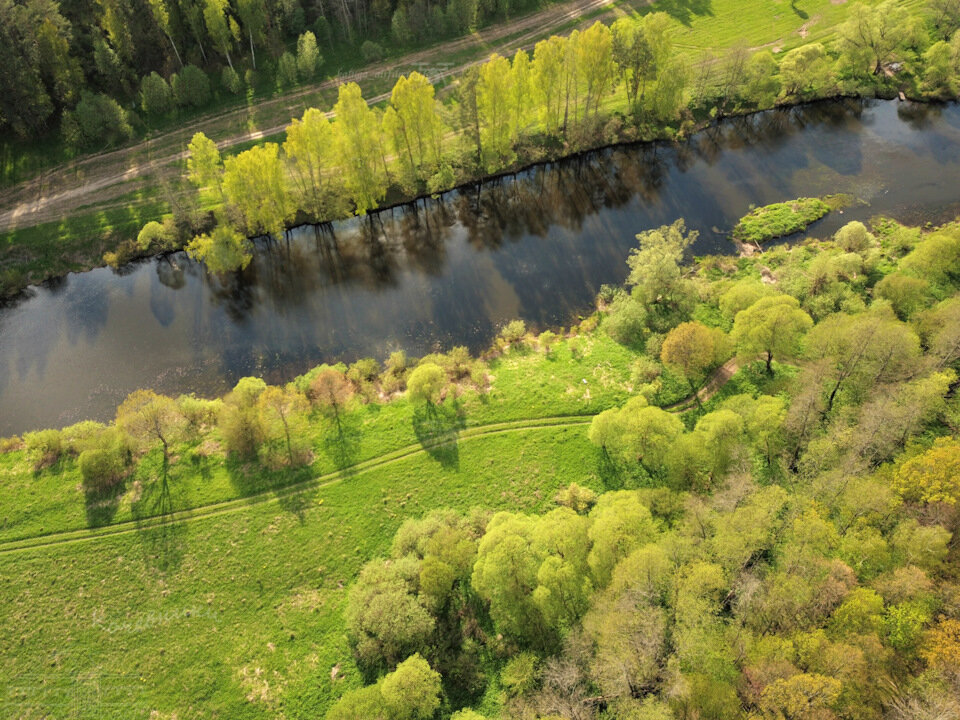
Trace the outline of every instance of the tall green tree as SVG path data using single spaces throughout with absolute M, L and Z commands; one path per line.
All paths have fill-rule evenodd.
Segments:
M 588 117 L 592 106 L 594 115 L 598 115 L 600 102 L 612 83 L 614 68 L 612 51 L 613 37 L 610 28 L 601 22 L 597 22 L 580 35 L 576 50 L 578 56 L 577 63 L 585 83 L 584 114 Z
M 262 41 L 263 35 L 268 19 L 267 9 L 264 0 L 237 0 L 237 13 L 248 37 L 253 68 L 256 69 L 255 41 Z
M 800 349 L 799 343 L 803 335 L 812 328 L 813 322 L 809 315 L 801 309 L 797 300 L 789 295 L 778 295 L 761 298 L 747 309 L 737 313 L 731 334 L 731 338 L 740 356 L 747 359 L 751 359 L 760 353 L 764 353 L 767 373 L 772 374 L 772 362 L 774 357 L 791 356 L 797 355 Z
M 189 181 L 199 189 L 213 185 L 216 187 L 217 194 L 222 197 L 222 180 L 223 166 L 220 153 L 216 143 L 201 132 L 197 132 L 193 137 L 188 146 L 187 168 Z
M 228 13 L 229 5 L 228 0 L 203 0 L 203 17 L 207 32 L 214 43 L 225 57 L 230 67 L 233 68 L 230 50 L 236 38 L 233 30 L 235 23 Z
M 558 36 L 552 36 L 548 39 L 538 42 L 535 47 L 531 70 L 541 110 L 541 119 L 548 133 L 556 133 L 560 129 L 565 89 L 564 82 L 564 66 L 566 51 L 566 39 Z
M 340 209 L 328 186 L 334 180 L 326 178 L 330 177 L 334 157 L 336 153 L 334 131 L 325 113 L 315 108 L 308 108 L 300 119 L 293 119 L 287 130 L 287 135 L 283 147 L 285 155 L 293 162 L 294 174 L 301 192 L 300 208 L 309 211 L 316 219 L 335 217 Z
M 180 66 L 183 67 L 183 62 L 172 35 L 172 28 L 169 9 L 165 0 L 147 0 L 154 19 L 157 25 L 163 32 L 167 38 Z
M 477 88 L 477 101 L 483 139 L 483 146 L 486 153 L 486 166 L 489 171 L 495 171 L 510 163 L 514 156 L 512 148 L 510 105 L 511 87 L 511 70 L 509 61 L 499 55 L 494 55 L 480 67 L 479 81 Z
M 442 125 L 434 96 L 434 88 L 427 78 L 415 71 L 408 76 L 401 76 L 391 92 L 390 107 L 394 112 L 384 116 L 384 125 L 389 126 L 394 139 L 395 149 L 403 165 L 412 177 L 422 180 L 439 161 L 442 156 Z
M 355 206 L 357 214 L 361 215 L 376 207 L 385 198 L 388 181 L 381 146 L 380 128 L 376 116 L 363 98 L 359 87 L 355 82 L 339 86 L 338 100 L 334 107 L 336 117 L 335 134 L 339 157 L 339 164 L 344 168 L 344 180 L 347 191 Z
M 223 189 L 226 200 L 238 210 L 244 219 L 248 232 L 268 234 L 278 238 L 283 236 L 287 224 L 292 218 L 295 210 L 287 185 L 287 175 L 279 154 L 279 146 L 275 143 L 267 143 L 252 148 L 227 159 L 224 164 Z

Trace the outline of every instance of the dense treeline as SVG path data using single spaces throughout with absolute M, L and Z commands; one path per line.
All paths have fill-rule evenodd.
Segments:
M 956 389 L 960 344 L 960 227 L 951 226 L 925 236 L 890 223 L 877 226 L 879 236 L 852 222 L 830 242 L 767 252 L 762 265 L 774 282 L 762 281 L 759 266 L 712 259 L 693 276 L 678 264 L 691 238 L 680 223 L 643 234 L 630 262 L 629 292 L 607 292 L 611 310 L 601 326 L 650 353 L 634 366 L 638 393 L 622 407 L 595 416 L 590 431 L 609 490 L 602 494 L 574 484 L 556 496 L 557 508 L 543 515 L 436 512 L 401 525 L 388 557 L 368 562 L 350 592 L 346 618 L 357 662 L 377 682 L 346 693 L 326 715 L 331 720 L 451 717 L 565 718 L 826 720 L 836 718 L 916 720 L 960 715 L 960 590 L 956 565 L 960 466 Z M 758 373 L 781 381 L 723 392 L 682 418 L 650 403 L 664 368 L 688 379 L 692 390 L 733 353 L 746 366 L 762 358 Z M 783 361 L 799 363 L 799 373 L 784 373 Z M 500 707 L 494 716 L 470 709 Z
M 189 179 L 201 194 L 175 211 L 165 224 L 151 223 L 138 238 L 110 260 L 117 263 L 129 254 L 190 245 L 191 252 L 216 273 L 241 267 L 250 259 L 248 236 L 280 236 L 293 222 L 333 220 L 351 213 L 363 214 L 384 202 L 444 190 L 458 183 L 548 157 L 618 140 L 683 135 L 707 117 L 839 94 L 871 95 L 904 89 L 914 96 L 954 97 L 960 77 L 960 2 L 955 12 L 938 0 L 941 15 L 912 16 L 894 0 L 875 6 L 855 5 L 833 49 L 814 42 L 777 56 L 767 49 L 752 53 L 740 46 L 722 58 L 706 57 L 691 66 L 671 44 L 669 16 L 656 12 L 637 18 L 624 18 L 539 42 L 531 53 L 520 49 L 512 59 L 496 56 L 463 74 L 449 103 L 439 101 L 429 80 L 417 72 L 398 80 L 384 109 L 368 107 L 357 84 L 341 85 L 332 118 L 313 107 L 289 126 L 284 144 L 267 143 L 222 160 L 215 143 L 198 133 L 190 144 Z M 209 233 L 211 215 L 196 210 L 200 206 L 213 206 L 217 229 Z
M 281 90 L 316 77 L 325 54 L 339 54 L 356 47 L 366 61 L 382 58 L 384 44 L 409 45 L 449 35 L 458 35 L 489 21 L 536 7 L 534 0 L 516 2 L 465 0 L 430 2 L 422 0 L 321 0 L 309 3 L 292 0 L 107 0 L 60 3 L 54 0 L 1 0 L 0 5 L 0 132 L 11 130 L 22 138 L 35 138 L 62 124 L 65 140 L 75 147 L 94 148 L 130 138 L 138 121 L 165 117 L 177 107 L 203 107 L 215 93 L 226 96 L 274 82 Z

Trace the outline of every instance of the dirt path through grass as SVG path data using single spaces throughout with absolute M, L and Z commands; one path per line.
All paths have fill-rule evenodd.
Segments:
M 0 192 L 0 232 L 56 220 L 81 207 L 107 202 L 139 188 L 148 175 L 153 182 L 180 173 L 178 166 L 186 157 L 185 147 L 195 132 L 202 132 L 215 139 L 222 150 L 283 132 L 290 120 L 316 101 L 316 95 L 324 91 L 332 92 L 340 83 L 350 81 L 361 83 L 386 79 L 388 84 L 402 73 L 420 70 L 435 84 L 485 61 L 490 53 L 508 54 L 559 27 L 613 4 L 614 0 L 573 0 L 544 10 L 387 62 L 374 64 L 356 72 L 319 83 L 280 97 L 199 119 L 135 145 L 83 158 L 42 173 L 36 177 Z M 468 51 L 486 49 L 481 57 L 457 64 L 444 63 L 444 58 Z M 237 128 L 253 124 L 255 114 L 267 120 L 267 126 L 239 132 Z M 368 103 L 377 104 L 389 98 L 389 92 L 382 92 L 368 98 Z
M 136 532 L 177 522 L 193 521 L 241 511 L 250 506 L 278 502 L 297 494 L 331 485 L 364 472 L 384 467 L 419 454 L 427 453 L 450 443 L 449 439 L 432 443 L 417 443 L 317 477 L 234 499 L 138 520 L 125 521 L 98 528 L 83 528 L 21 538 L 0 543 L 0 555 Z M 455 443 L 506 433 L 590 425 L 594 415 L 566 415 L 494 423 L 470 427 L 458 432 Z M 713 371 L 705 384 L 698 393 L 702 402 L 708 401 L 726 384 L 740 367 L 735 357 Z M 672 412 L 681 412 L 693 407 L 694 397 L 690 396 L 663 409 Z

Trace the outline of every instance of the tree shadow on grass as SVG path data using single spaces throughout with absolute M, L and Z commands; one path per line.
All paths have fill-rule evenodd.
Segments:
M 597 473 L 603 485 L 606 490 L 619 490 L 624 488 L 627 475 L 623 472 L 623 468 L 604 449 L 596 448 L 596 461 Z
M 329 422 L 323 436 L 322 443 L 325 454 L 330 458 L 334 465 L 344 476 L 352 474 L 352 467 L 356 462 L 360 449 L 361 433 L 361 418 L 341 412 L 330 417 Z
M 796 0 L 792 0 L 791 5 L 791 10 L 800 18 L 805 20 L 809 18 L 809 14 L 805 11 L 798 7 Z
M 465 419 L 459 403 L 452 402 L 442 405 L 427 403 L 417 408 L 413 415 L 413 429 L 418 440 L 426 452 L 444 467 L 455 469 L 459 467 L 459 456 L 458 441 L 459 433 L 465 426 Z
M 690 26 L 694 16 L 713 15 L 712 6 L 712 0 L 660 0 L 656 5 L 655 9 L 666 13 L 681 23 L 686 26 Z
M 85 511 L 87 526 L 92 528 L 105 526 L 112 522 L 116 514 L 120 501 L 125 489 L 125 482 L 121 480 L 108 488 L 96 489 L 84 487 L 84 493 Z
M 317 488 L 315 483 L 301 489 L 284 491 L 279 489 L 276 494 L 278 503 L 283 510 L 296 516 L 300 523 L 304 522 L 306 511 L 317 494 Z M 288 479 L 283 485 L 292 485 L 306 482 L 313 476 L 312 469 L 308 466 L 288 469 L 284 473 Z
M 175 571 L 182 563 L 187 528 L 183 520 L 177 520 L 174 515 L 176 507 L 186 507 L 182 486 L 177 484 L 170 476 L 165 467 L 161 469 L 156 478 L 146 484 L 139 499 L 131 505 L 148 565 L 163 572 Z

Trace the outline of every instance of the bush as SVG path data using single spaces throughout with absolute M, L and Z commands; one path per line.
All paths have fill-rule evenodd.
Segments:
M 221 76 L 221 85 L 229 92 L 234 95 L 239 94 L 243 86 L 241 79 L 237 72 L 232 68 L 228 66 L 223 69 Z
M 501 672 L 501 682 L 511 696 L 521 696 L 534 688 L 538 681 L 538 673 L 537 669 L 538 661 L 537 656 L 530 652 L 523 652 L 511 659 L 504 667 Z
M 82 451 L 91 447 L 92 442 L 102 434 L 107 428 L 101 423 L 89 420 L 80 422 L 62 429 L 60 434 L 63 453 L 70 453 L 78 456 Z
M 5 454 L 17 451 L 23 448 L 23 441 L 17 436 L 12 436 L 10 437 L 0 438 L 0 454 Z
M 568 507 L 579 514 L 584 514 L 594 505 L 597 499 L 596 493 L 589 488 L 582 487 L 573 481 L 569 486 L 558 491 L 555 497 L 555 501 L 562 506 Z
M 50 429 L 24 433 L 23 440 L 27 455 L 33 465 L 34 470 L 38 471 L 56 464 L 59 460 L 63 451 L 63 446 L 61 434 L 58 430 Z
M 133 133 L 128 114 L 115 100 L 104 94 L 95 94 L 84 90 L 74 112 L 64 112 L 64 124 L 63 131 L 67 142 L 80 147 L 92 147 L 98 145 L 110 146 L 130 139 Z
M 445 386 L 447 381 L 446 373 L 439 365 L 426 361 L 411 372 L 407 382 L 409 396 L 412 401 L 432 404 L 438 401 L 441 392 Z
M 297 62 L 295 57 L 289 52 L 284 52 L 279 60 L 277 70 L 277 84 L 280 90 L 285 90 L 293 87 L 298 83 L 297 72 Z
M 91 440 L 89 448 L 82 451 L 79 457 L 79 465 L 84 487 L 88 493 L 99 494 L 114 488 L 123 478 L 130 456 L 129 448 L 123 434 L 114 428 L 104 430 L 97 438 Z
M 498 338 L 508 347 L 514 344 L 519 343 L 525 338 L 527 331 L 526 325 L 523 321 L 518 319 L 509 322 L 501 331 Z
M 384 56 L 384 52 L 382 48 L 378 43 L 368 40 L 361 45 L 360 52 L 365 61 L 370 62 L 381 60 Z
M 193 65 L 186 65 L 179 74 L 172 77 L 171 81 L 175 102 L 181 107 L 185 106 L 202 107 L 210 101 L 210 81 L 206 74 L 199 68 Z
M 631 382 L 636 385 L 642 385 L 651 383 L 661 376 L 663 368 L 661 364 L 651 357 L 645 355 L 637 358 L 631 365 Z
M 196 397 L 192 394 L 182 395 L 177 399 L 177 408 L 186 420 L 189 426 L 194 429 L 215 424 L 223 404 L 220 399 L 210 400 Z
M 171 90 L 165 79 L 156 72 L 152 72 L 141 81 L 140 101 L 142 109 L 148 116 L 159 117 L 169 112 L 172 106 L 172 95 Z
M 608 334 L 616 341 L 625 345 L 637 345 L 643 338 L 646 327 L 647 315 L 643 305 L 631 296 L 625 294 L 617 297 L 612 304 L 604 325 Z
M 248 459 L 255 457 L 265 436 L 257 405 L 258 398 L 267 389 L 264 381 L 258 378 L 247 377 L 239 380 L 236 386 L 225 398 L 219 414 L 219 428 L 227 450 L 241 458 Z
M 142 252 L 154 251 L 161 252 L 173 249 L 177 246 L 178 234 L 172 217 L 166 217 L 162 223 L 151 221 L 145 224 L 138 235 L 136 244 L 138 249 Z

